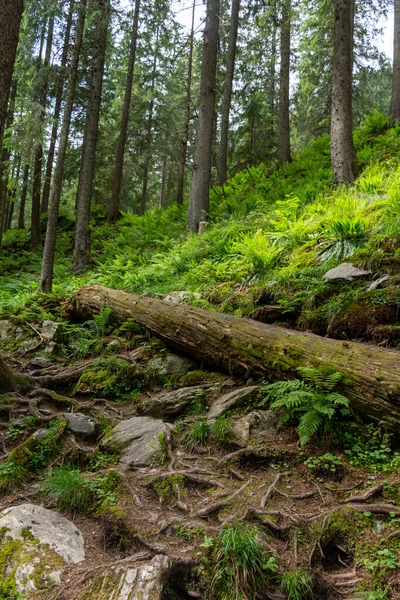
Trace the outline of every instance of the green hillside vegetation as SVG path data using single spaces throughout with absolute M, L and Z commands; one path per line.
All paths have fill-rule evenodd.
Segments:
M 353 186 L 335 187 L 332 183 L 328 135 L 316 140 L 294 158 L 292 163 L 268 172 L 264 165 L 250 168 L 231 179 L 224 188 L 213 187 L 211 198 L 211 217 L 202 235 L 188 233 L 185 229 L 186 208 L 173 205 L 165 210 L 155 209 L 142 216 L 127 214 L 114 226 L 97 217 L 103 210 L 94 211 L 92 222 L 92 250 L 94 258 L 90 269 L 79 275 L 69 273 L 70 256 L 73 240 L 73 219 L 68 213 L 60 217 L 56 275 L 54 292 L 56 296 L 67 296 L 84 284 L 95 283 L 139 294 L 146 293 L 166 294 L 174 290 L 183 290 L 197 294 L 191 299 L 193 304 L 241 316 L 249 316 L 261 304 L 281 306 L 285 311 L 276 320 L 317 334 L 348 339 L 370 339 L 378 343 L 397 344 L 400 339 L 400 328 L 396 323 L 400 296 L 398 291 L 399 275 L 394 275 L 379 289 L 368 291 L 369 283 L 364 280 L 333 285 L 324 281 L 323 274 L 345 260 L 369 270 L 376 276 L 391 275 L 400 260 L 400 184 L 400 126 L 389 127 L 387 119 L 375 111 L 354 134 L 359 176 Z M 13 315 L 28 303 L 29 311 L 39 313 L 52 303 L 37 292 L 41 255 L 29 251 L 28 234 L 20 229 L 6 232 L 0 264 L 0 308 L 3 315 Z

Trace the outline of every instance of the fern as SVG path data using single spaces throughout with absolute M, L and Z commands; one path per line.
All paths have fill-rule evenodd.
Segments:
M 329 427 L 338 410 L 349 407 L 349 399 L 335 390 L 343 380 L 341 373 L 306 367 L 296 369 L 304 380 L 283 381 L 263 386 L 264 397 L 259 405 L 263 405 L 270 400 L 272 409 L 283 409 L 280 419 L 280 425 L 292 419 L 298 423 L 298 432 L 301 445 L 306 445 L 315 433 L 322 428 L 326 431 Z

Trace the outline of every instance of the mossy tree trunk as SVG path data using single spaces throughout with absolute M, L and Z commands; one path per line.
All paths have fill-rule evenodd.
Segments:
M 352 407 L 360 413 L 383 422 L 388 426 L 397 428 L 400 423 L 400 353 L 394 350 L 384 349 L 365 344 L 326 339 L 307 332 L 295 331 L 193 307 L 130 294 L 120 291 L 94 285 L 84 287 L 73 296 L 68 311 L 71 320 L 84 320 L 90 318 L 104 307 L 109 307 L 115 319 L 121 321 L 131 318 L 146 327 L 148 331 L 179 351 L 207 364 L 214 368 L 240 374 L 254 374 L 272 381 L 295 377 L 298 366 L 329 367 L 342 373 L 345 379 L 345 392 L 352 402 Z
M 15 392 L 22 393 L 32 390 L 37 385 L 32 378 L 28 376 L 22 375 L 15 372 L 10 368 L 7 365 L 0 356 L 0 395 L 2 394 L 11 393 Z

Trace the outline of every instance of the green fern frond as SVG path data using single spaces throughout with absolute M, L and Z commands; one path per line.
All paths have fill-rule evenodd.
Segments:
M 350 403 L 349 399 L 343 395 L 336 392 L 331 392 L 327 397 L 328 400 L 337 407 L 338 406 L 348 407 Z
M 301 446 L 304 446 L 324 423 L 324 419 L 322 414 L 316 410 L 310 410 L 301 417 L 299 422 L 298 431 Z

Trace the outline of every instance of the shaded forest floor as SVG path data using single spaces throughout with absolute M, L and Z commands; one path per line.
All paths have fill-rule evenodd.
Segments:
M 150 360 L 166 356 L 166 349 L 130 321 L 116 329 L 105 311 L 84 325 L 67 324 L 63 317 L 63 304 L 71 293 L 87 282 L 163 297 L 173 292 L 176 300 L 344 340 L 360 340 L 397 348 L 400 338 L 399 306 L 400 302 L 400 128 L 389 128 L 384 118 L 375 113 L 355 134 L 359 179 L 349 188 L 334 188 L 329 163 L 329 138 L 320 138 L 281 170 L 267 173 L 264 166 L 249 169 L 213 191 L 211 218 L 202 236 L 185 233 L 185 206 L 151 211 L 143 217 L 126 214 L 115 227 L 104 222 L 101 208 L 95 207 L 92 223 L 92 266 L 82 275 L 69 274 L 74 221 L 67 211 L 60 217 L 55 289 L 52 296 L 37 293 L 41 256 L 29 251 L 29 234 L 24 231 L 7 232 L 0 260 L 0 336 L 2 354 L 15 369 L 42 380 L 65 399 L 46 396 L 19 405 L 15 398 L 1 396 L 3 462 L 0 469 L 1 506 L 31 501 L 64 511 L 81 529 L 87 541 L 86 562 L 64 571 L 62 590 L 48 590 L 37 597 L 73 599 L 98 594 L 98 569 L 141 553 L 170 555 L 175 565 L 164 591 L 164 599 L 209 597 L 212 587 L 216 598 L 235 598 L 232 574 L 244 589 L 244 580 L 224 558 L 225 531 L 244 530 L 250 545 L 255 526 L 264 568 L 247 596 L 257 598 L 340 598 L 379 600 L 400 598 L 400 493 L 398 441 L 375 425 L 344 417 L 330 433 L 300 448 L 293 424 L 240 438 L 233 431 L 242 417 L 264 409 L 262 382 L 233 380 L 198 365 L 183 373 L 160 373 Z M 118 454 L 100 444 L 116 423 L 145 413 L 145 406 L 161 393 L 193 387 L 190 401 L 178 415 L 162 417 L 171 425 L 170 433 L 159 440 L 152 464 L 121 473 Z M 208 410 L 224 392 L 262 384 L 256 395 L 223 414 L 216 428 L 207 423 Z M 96 421 L 96 434 L 88 438 L 73 435 L 59 415 L 61 410 L 81 412 Z M 45 441 L 21 470 L 9 458 L 9 453 L 24 446 L 38 428 L 46 429 Z M 346 261 L 366 272 L 359 278 L 326 281 L 324 274 Z M 65 502 L 65 493 L 90 481 L 90 499 Z M 53 475 L 60 468 L 76 474 L 61 485 L 61 500 L 54 493 Z M 198 386 L 212 384 L 216 390 L 206 395 Z

